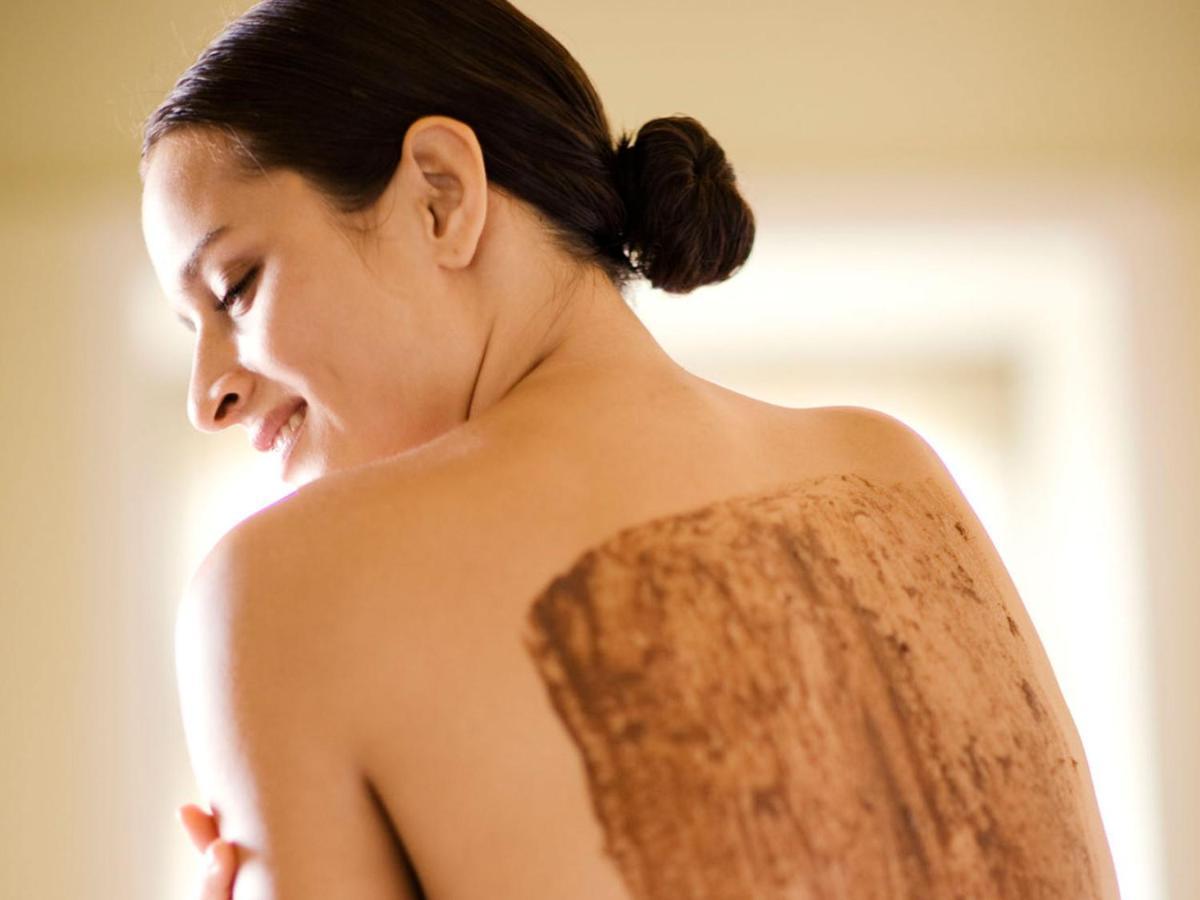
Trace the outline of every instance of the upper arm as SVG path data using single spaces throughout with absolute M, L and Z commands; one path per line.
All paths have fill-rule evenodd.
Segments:
M 195 776 L 216 817 L 222 838 L 238 845 L 239 868 L 234 887 L 234 900 L 313 900 L 337 897 L 346 900 L 403 900 L 417 896 L 409 886 L 401 850 L 386 815 L 356 761 L 352 736 L 352 674 L 332 642 L 315 632 L 314 603 L 336 604 L 335 597 L 313 597 L 299 561 L 277 552 L 260 525 L 245 522 L 224 538 L 201 564 L 179 607 L 175 635 L 178 684 L 185 733 Z

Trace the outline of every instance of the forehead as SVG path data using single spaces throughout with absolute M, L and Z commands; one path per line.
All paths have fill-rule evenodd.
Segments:
M 147 231 L 175 231 L 189 219 L 209 214 L 236 197 L 240 179 L 235 178 L 232 159 L 219 138 L 189 131 L 168 134 L 159 141 L 151 152 L 146 171 L 142 197 L 143 224 Z
M 160 282 L 167 291 L 180 290 L 179 271 L 199 241 L 211 230 L 226 225 L 232 230 L 265 222 L 287 220 L 280 212 L 285 207 L 305 201 L 299 179 L 286 172 L 273 172 L 261 177 L 248 177 L 237 168 L 226 137 L 192 130 L 169 133 L 155 145 L 147 164 L 142 195 L 142 224 L 144 240 Z

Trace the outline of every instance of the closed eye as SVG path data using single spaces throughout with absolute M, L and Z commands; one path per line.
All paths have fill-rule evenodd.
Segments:
M 228 311 L 231 306 L 239 299 L 248 288 L 259 271 L 258 266 L 251 269 L 243 279 L 236 285 L 232 288 L 217 302 L 216 307 L 217 311 Z

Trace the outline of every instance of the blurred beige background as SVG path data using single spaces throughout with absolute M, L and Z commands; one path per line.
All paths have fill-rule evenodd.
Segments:
M 637 307 L 668 349 L 705 376 L 790 406 L 867 404 L 916 426 L 939 450 L 989 529 L 1033 614 L 1084 739 L 1126 898 L 1200 898 L 1200 547 L 1200 3 L 1099 0 L 915 0 L 905 3 L 531 0 L 519 6 L 566 44 L 594 79 L 616 130 L 676 112 L 697 116 L 723 144 L 759 217 L 759 240 L 747 269 L 730 283 L 670 302 L 644 291 Z M 0 785 L 0 897 L 147 900 L 186 896 L 195 859 L 172 815 L 194 793 L 176 707 L 171 640 L 175 601 L 192 564 L 221 530 L 272 495 L 241 434 L 195 435 L 183 415 L 190 338 L 166 309 L 141 246 L 137 160 L 140 122 L 223 22 L 249 4 L 135 0 L 117 4 L 8 0 L 0 10 L 0 258 L 4 298 L 0 337 L 0 717 L 4 735 Z

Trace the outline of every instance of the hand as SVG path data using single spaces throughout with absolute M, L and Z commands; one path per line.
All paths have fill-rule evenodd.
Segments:
M 237 857 L 234 845 L 221 839 L 214 817 L 210 815 L 194 804 L 187 804 L 179 808 L 177 815 L 195 846 L 205 857 L 204 873 L 194 900 L 232 900 L 232 889 L 237 867 Z

